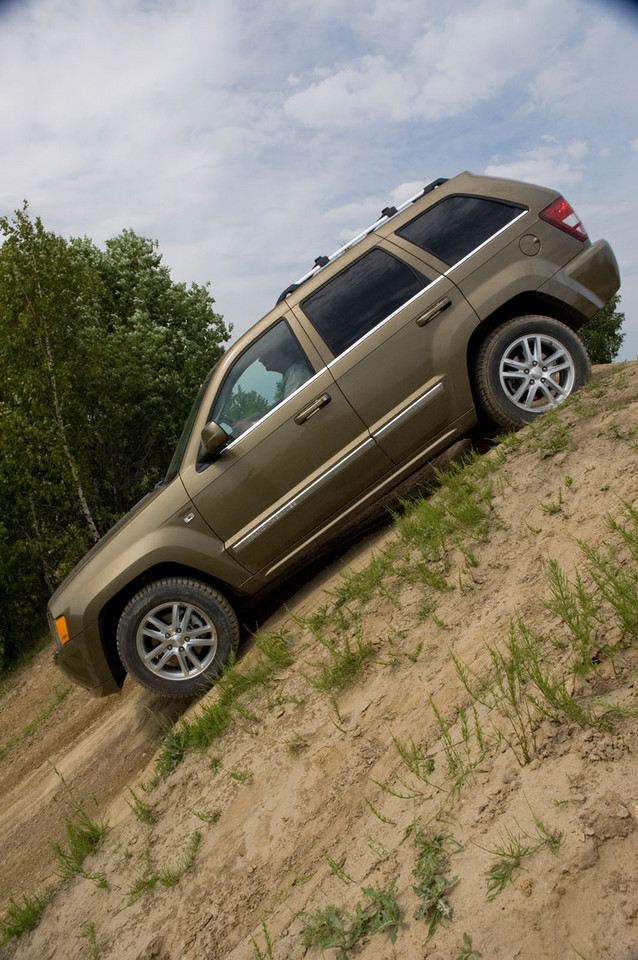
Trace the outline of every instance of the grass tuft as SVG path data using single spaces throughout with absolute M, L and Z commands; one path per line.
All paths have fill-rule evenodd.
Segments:
M 414 919 L 429 921 L 427 941 L 432 938 L 440 921 L 445 918 L 450 918 L 451 908 L 447 899 L 447 895 L 457 881 L 458 877 L 448 878 L 446 872 L 449 865 L 449 846 L 453 842 L 450 836 L 442 832 L 426 836 L 416 830 L 414 838 L 414 844 L 417 850 L 417 858 L 415 867 L 412 872 L 416 882 L 413 886 L 414 892 L 421 901 L 419 908 L 414 913 Z
M 327 949 L 336 949 L 335 960 L 347 960 L 348 954 L 361 940 L 383 931 L 388 933 L 393 945 L 396 941 L 398 928 L 401 921 L 401 916 L 395 893 L 396 877 L 387 889 L 373 888 L 362 888 L 362 892 L 369 902 L 364 907 L 358 902 L 353 915 L 342 908 L 331 905 L 323 909 L 318 908 L 308 918 L 302 935 L 302 943 L 305 948 L 317 947 L 323 951 Z
M 68 879 L 77 874 L 84 874 L 83 863 L 87 856 L 95 851 L 105 836 L 109 826 L 108 821 L 101 816 L 97 810 L 97 801 L 93 801 L 97 813 L 93 817 L 87 812 L 82 802 L 77 800 L 61 774 L 56 770 L 57 774 L 67 791 L 67 806 L 68 812 L 64 819 L 67 838 L 67 845 L 54 844 L 53 849 L 58 862 L 59 876 L 63 879 Z M 91 879 L 97 880 L 99 886 L 107 885 L 101 875 L 91 875 Z
M 12 940 L 18 939 L 23 935 L 36 927 L 44 911 L 55 895 L 55 888 L 50 888 L 44 895 L 31 897 L 23 896 L 22 903 L 18 903 L 12 896 L 4 917 L 0 919 L 0 945 L 4 946 Z

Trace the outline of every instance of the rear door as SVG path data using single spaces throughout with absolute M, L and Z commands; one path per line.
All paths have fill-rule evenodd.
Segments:
M 422 260 L 397 247 L 389 240 L 382 241 L 304 300 L 297 309 L 311 336 L 319 334 L 318 344 L 340 389 L 369 429 L 380 449 L 397 465 L 415 457 L 431 443 L 454 433 L 454 422 L 473 408 L 467 369 L 467 340 L 478 319 L 453 282 Z

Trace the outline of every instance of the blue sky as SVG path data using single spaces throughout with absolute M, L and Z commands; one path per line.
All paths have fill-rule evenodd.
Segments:
M 594 240 L 604 236 L 612 243 L 620 263 L 627 337 L 620 358 L 638 358 L 638 8 L 627 0 L 353 0 L 62 0 L 0 0 L 0 130 L 0 213 L 8 214 L 26 199 L 48 228 L 67 236 L 90 236 L 98 245 L 128 227 L 157 241 L 175 280 L 209 282 L 218 309 L 240 334 L 273 305 L 280 291 L 309 269 L 317 255 L 329 253 L 373 220 L 388 202 L 404 200 L 429 180 L 467 170 L 538 182 L 564 192 Z

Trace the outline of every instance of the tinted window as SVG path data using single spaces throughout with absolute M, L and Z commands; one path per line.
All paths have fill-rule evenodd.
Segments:
M 326 284 L 302 303 L 303 308 L 332 352 L 337 355 L 355 342 L 420 291 L 428 281 L 402 262 L 380 249 L 376 249 L 365 255 Z
M 302 385 L 314 372 L 301 347 L 285 321 L 280 320 L 241 354 L 227 375 L 219 395 L 214 404 L 211 418 L 226 429 L 234 439 Z
M 526 209 L 520 205 L 478 197 L 452 196 L 442 200 L 398 230 L 397 235 L 429 252 L 449 265 L 456 263 Z

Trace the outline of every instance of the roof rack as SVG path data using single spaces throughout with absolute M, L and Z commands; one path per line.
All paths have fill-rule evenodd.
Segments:
M 321 256 L 316 258 L 313 268 L 289 286 L 281 293 L 276 302 L 277 305 L 283 301 L 302 284 L 307 280 L 314 276 L 327 265 L 337 259 L 384 223 L 404 210 L 417 200 L 446 182 L 448 178 L 438 178 L 427 185 L 418 193 L 397 207 L 387 207 L 383 209 L 379 218 L 367 228 L 345 243 L 329 256 Z

